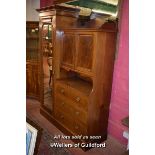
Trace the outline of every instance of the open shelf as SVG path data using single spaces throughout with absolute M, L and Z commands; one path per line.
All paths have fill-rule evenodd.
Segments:
M 85 77 L 87 77 L 91 79 L 93 79 L 93 73 L 89 73 L 85 72 L 79 70 L 73 69 L 64 65 L 61 65 L 60 68 L 65 70 L 68 71 L 72 71 L 78 74 L 80 74 Z
M 73 77 L 69 78 L 59 79 L 58 81 L 62 83 L 63 84 L 67 85 L 83 93 L 87 96 L 89 96 L 92 90 L 92 84 L 91 83 L 84 80 L 80 78 L 76 77 Z

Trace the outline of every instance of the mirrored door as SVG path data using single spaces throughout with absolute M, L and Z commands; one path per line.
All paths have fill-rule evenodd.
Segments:
M 43 22 L 42 27 L 42 31 L 41 36 L 42 34 L 42 43 L 41 41 L 42 47 L 42 59 L 43 77 L 43 106 L 50 111 L 52 111 L 53 103 L 52 105 L 53 99 L 53 51 L 52 34 L 52 22 Z

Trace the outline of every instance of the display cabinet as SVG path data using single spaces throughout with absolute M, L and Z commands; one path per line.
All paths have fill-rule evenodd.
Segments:
M 45 50 L 44 47 L 44 40 L 43 36 L 44 32 L 44 25 L 48 20 L 51 27 L 52 40 L 48 38 L 48 45 L 52 43 L 52 93 L 52 98 L 50 102 L 52 109 L 50 112 L 45 105 L 48 103 L 44 99 L 43 91 L 44 85 L 42 81 L 42 101 L 40 109 L 41 114 L 43 115 L 55 125 L 63 132 L 68 135 L 74 135 L 101 136 L 101 139 L 79 139 L 80 142 L 101 142 L 106 139 L 107 135 L 109 108 L 111 93 L 113 69 L 114 63 L 117 30 L 115 22 L 106 22 L 101 14 L 95 15 L 94 19 L 81 24 L 78 19 L 79 9 L 75 8 L 69 8 L 56 5 L 41 9 L 38 9 L 40 20 L 40 52 L 43 57 L 40 61 L 40 65 L 42 69 L 42 75 L 44 75 L 44 71 L 43 54 Z
M 35 98 L 39 100 L 40 95 L 40 91 L 39 87 L 40 83 L 39 74 L 39 68 L 38 64 L 39 60 L 39 22 L 33 21 L 27 21 L 26 24 L 26 95 L 27 97 L 31 97 Z

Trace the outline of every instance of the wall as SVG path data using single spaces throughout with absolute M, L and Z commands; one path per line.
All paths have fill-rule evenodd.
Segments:
M 119 24 L 119 36 L 118 49 L 118 53 L 117 58 L 115 62 L 113 80 L 112 92 L 109 119 L 108 133 L 114 137 L 122 143 L 126 145 L 127 141 L 123 136 L 123 131 L 127 129 L 127 128 L 122 125 L 121 121 L 124 117 L 128 116 L 129 108 L 129 82 L 128 84 L 129 78 L 129 33 L 128 35 L 129 27 L 128 28 L 129 20 L 129 0 L 124 0 L 122 5 L 121 14 L 121 18 Z M 40 0 L 40 6 L 43 7 L 47 5 L 47 6 L 52 4 L 53 0 Z
M 113 80 L 113 85 L 112 90 L 111 103 L 109 119 L 108 133 L 117 139 L 122 143 L 126 144 L 127 141 L 126 140 L 122 135 L 123 135 L 123 131 L 126 129 L 128 129 L 121 124 L 121 119 L 127 116 L 128 116 L 129 108 L 129 82 L 128 84 L 129 78 L 129 31 L 129 0 L 124 0 L 122 6 L 121 14 L 121 18 L 119 28 L 120 36 L 118 46 L 118 53 L 117 58 L 115 62 Z
M 54 0 L 40 0 L 40 8 L 52 5 Z
M 39 21 L 39 15 L 37 11 L 35 10 L 38 8 L 40 8 L 40 0 L 26 0 L 26 21 Z

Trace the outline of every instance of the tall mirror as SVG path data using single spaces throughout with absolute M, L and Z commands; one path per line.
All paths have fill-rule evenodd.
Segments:
M 43 78 L 43 106 L 50 111 L 52 111 L 53 91 L 53 79 L 52 75 L 53 71 L 53 52 L 52 35 L 52 23 L 50 22 L 43 22 L 42 27 L 42 59 Z

